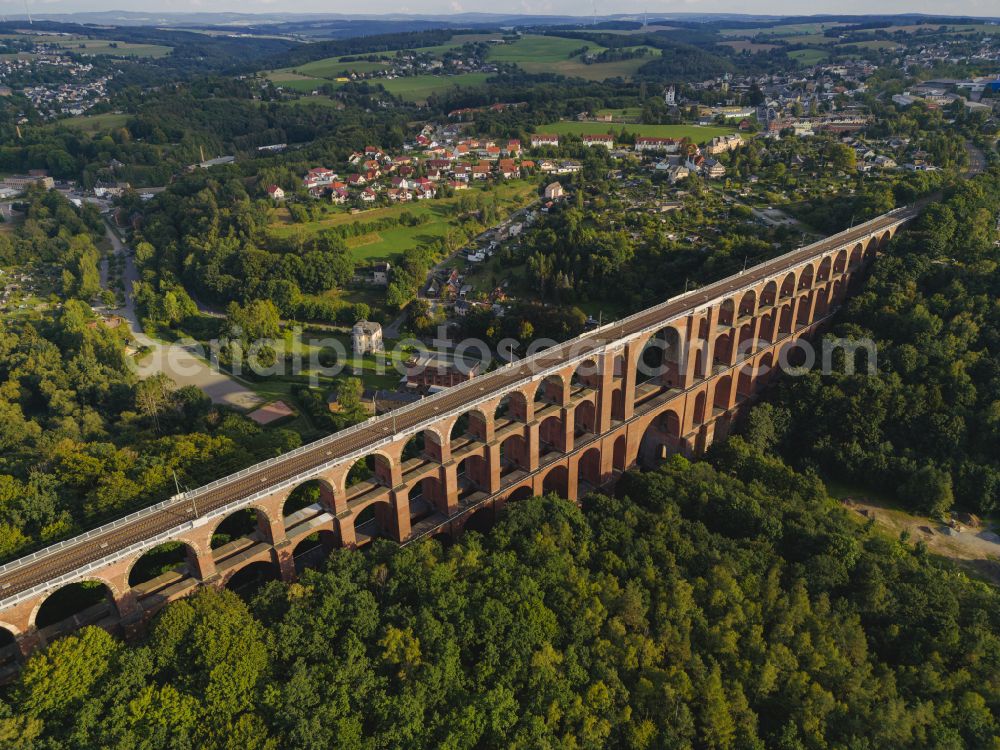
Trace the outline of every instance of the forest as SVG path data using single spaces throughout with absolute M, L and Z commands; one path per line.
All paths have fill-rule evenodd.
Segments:
M 894 240 L 888 252 L 878 260 L 863 292 L 849 300 L 832 335 L 852 339 L 871 339 L 876 345 L 879 377 L 871 378 L 861 358 L 853 375 L 838 367 L 828 375 L 813 371 L 802 377 L 781 379 L 774 402 L 773 426 L 793 463 L 842 479 L 872 484 L 914 509 L 935 515 L 953 504 L 982 513 L 994 513 L 1000 501 L 1000 275 L 997 270 L 1000 263 L 1000 171 L 995 170 L 950 189 L 944 201 L 928 206 L 916 222 Z
M 448 548 L 433 540 L 402 549 L 385 542 L 366 552 L 340 551 L 292 585 L 269 583 L 248 603 L 229 591 L 205 590 L 164 610 L 141 643 L 127 645 L 89 627 L 34 655 L 0 706 L 0 737 L 26 750 L 65 748 L 474 748 L 820 748 L 824 747 L 991 748 L 1000 740 L 996 718 L 1000 614 L 997 592 L 916 549 L 851 520 L 826 497 L 822 484 L 737 438 L 716 466 L 676 458 L 655 473 L 626 475 L 614 496 L 593 495 L 579 508 L 555 496 L 516 503 L 486 537 L 472 531 Z

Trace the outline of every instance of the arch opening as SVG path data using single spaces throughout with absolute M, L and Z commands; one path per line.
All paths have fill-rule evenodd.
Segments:
M 576 437 L 580 437 L 586 434 L 592 434 L 596 433 L 597 426 L 596 421 L 596 408 L 592 400 L 586 400 L 578 404 L 574 410 L 574 429 Z
M 527 442 L 521 434 L 515 434 L 504 439 L 500 446 L 500 454 L 501 478 L 507 477 L 511 474 L 518 471 L 527 471 L 530 465 Z
M 432 430 L 423 430 L 410 436 L 401 452 L 401 461 L 406 462 L 414 459 L 433 460 L 441 463 L 443 456 L 441 441 L 439 434 Z
M 235 511 L 221 520 L 217 525 L 211 537 L 210 545 L 212 550 L 216 550 L 242 539 L 258 539 L 267 538 L 268 523 L 264 514 L 255 508 L 246 508 Z
M 85 581 L 66 585 L 53 592 L 43 601 L 34 618 L 34 625 L 40 630 L 45 630 L 47 637 L 60 636 L 84 626 L 98 623 L 108 617 L 117 617 L 118 613 L 114 601 L 113 593 L 107 584 L 97 581 Z
M 244 566 L 231 575 L 225 583 L 225 588 L 232 591 L 245 600 L 250 600 L 267 582 L 280 580 L 280 575 L 277 567 L 274 563 L 262 561 L 255 561 Z
M 781 286 L 779 297 L 783 299 L 791 297 L 794 293 L 796 288 L 796 278 L 794 273 L 790 273 L 785 276 Z
M 500 427 L 501 423 L 510 421 L 523 422 L 527 422 L 528 405 L 526 397 L 519 391 L 513 391 L 502 398 L 496 408 L 494 415 L 495 426 Z
M 336 532 L 328 529 L 316 531 L 299 541 L 294 548 L 292 555 L 296 573 L 300 575 L 306 569 L 320 567 L 332 551 L 339 547 L 339 538 Z
M 356 542 L 359 545 L 376 538 L 393 538 L 393 531 L 395 524 L 392 505 L 386 500 L 371 503 L 356 513 L 353 524 L 355 532 Z
M 578 495 L 583 495 L 596 490 L 603 485 L 601 470 L 601 453 L 599 448 L 593 447 L 584 452 L 577 463 L 578 481 Z
M 571 391 L 573 395 L 577 395 L 587 389 L 596 389 L 600 387 L 601 383 L 601 374 L 598 362 L 592 359 L 588 359 L 580 363 L 574 371 L 571 377 Z
M 666 410 L 655 417 L 649 424 L 644 432 L 640 442 L 639 453 L 639 461 L 643 467 L 649 469 L 654 468 L 671 454 L 679 451 L 681 447 L 681 424 L 679 416 L 672 410 Z M 615 468 L 620 471 L 624 471 L 624 438 L 619 438 L 622 442 L 620 451 L 617 441 L 615 447 Z
M 196 551 L 185 542 L 178 541 L 161 544 L 144 553 L 133 563 L 128 576 L 129 587 L 142 587 L 163 577 L 172 581 L 185 576 L 199 577 Z
M 437 476 L 429 476 L 423 478 L 412 487 L 409 493 L 410 520 L 412 525 L 432 515 L 436 512 L 447 513 L 447 499 L 444 486 Z
M 613 446 L 612 465 L 615 472 L 623 473 L 627 468 L 627 438 L 623 435 L 616 438 Z
M 743 296 L 738 307 L 738 314 L 739 318 L 752 317 L 756 312 L 756 293 L 752 290 L 748 290 Z
M 282 515 L 286 522 L 286 526 L 308 519 L 314 513 L 302 513 L 307 509 L 318 506 L 318 510 L 324 510 L 335 513 L 334 493 L 333 489 L 327 481 L 313 478 L 295 487 L 285 500 L 282 509 Z
M 735 303 L 731 298 L 723 301 L 719 308 L 718 318 L 717 319 L 718 325 L 728 327 L 733 325 L 735 314 Z
M 540 456 L 544 456 L 552 452 L 565 452 L 566 448 L 566 431 L 564 423 L 560 416 L 552 415 L 544 419 L 539 427 L 539 452 Z
M 770 280 L 765 286 L 761 294 L 760 303 L 760 307 L 772 307 L 775 303 L 778 289 L 776 281 Z
M 470 455 L 459 463 L 457 469 L 457 479 L 459 495 L 459 502 L 467 501 L 472 496 L 479 492 L 489 491 L 489 472 L 486 460 L 480 455 Z
M 562 405 L 564 402 L 564 391 L 562 378 L 557 375 L 550 375 L 543 379 L 536 388 L 534 399 L 536 407 L 551 405 Z
M 449 437 L 454 451 L 457 443 L 476 441 L 484 442 L 487 440 L 488 422 L 486 415 L 479 410 L 473 409 L 463 413 L 456 418 L 451 428 Z
M 640 355 L 636 370 L 636 385 L 651 382 L 669 387 L 680 387 L 683 381 L 683 369 L 684 355 L 681 334 L 675 327 L 667 326 L 657 332 L 647 340 Z
M 348 499 L 355 498 L 377 487 L 389 487 L 393 485 L 391 460 L 381 453 L 373 453 L 356 460 L 347 473 L 345 481 Z
M 481 533 L 486 533 L 493 527 L 496 521 L 496 514 L 492 504 L 488 503 L 474 511 L 465 521 L 463 525 L 463 531 L 467 532 L 469 531 Z
M 568 473 L 566 466 L 556 466 L 548 471 L 543 480 L 543 494 L 553 492 L 564 498 L 569 498 Z

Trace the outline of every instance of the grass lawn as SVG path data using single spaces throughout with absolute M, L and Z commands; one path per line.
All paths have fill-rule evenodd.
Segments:
M 60 36 L 40 37 L 38 41 L 43 41 L 60 47 L 68 52 L 84 55 L 100 55 L 157 58 L 164 57 L 172 52 L 172 48 L 168 46 L 151 44 L 133 43 L 113 40 L 93 39 L 84 37 L 68 38 Z
M 828 57 L 828 53 L 822 50 L 814 49 L 805 49 L 788 52 L 788 57 L 797 61 L 804 65 L 809 66 L 818 64 Z
M 422 75 L 390 79 L 378 79 L 375 83 L 381 83 L 388 92 L 408 101 L 419 102 L 425 101 L 431 94 L 447 92 L 459 88 L 473 88 L 483 85 L 486 81 L 490 74 L 484 73 L 469 73 L 460 75 L 448 76 Z
M 605 109 L 597 110 L 596 115 L 601 116 L 609 115 L 616 121 L 627 121 L 634 120 L 640 117 L 642 112 L 642 107 L 629 107 L 617 109 Z
M 338 57 L 332 57 L 307 63 L 303 65 L 296 66 L 293 70 L 301 75 L 319 78 L 335 79 L 346 71 L 352 71 L 361 74 L 365 74 L 387 69 L 391 65 L 387 62 L 371 62 L 366 60 L 350 62 L 344 62 Z
M 757 35 L 782 36 L 793 36 L 811 34 L 822 34 L 824 30 L 847 25 L 847 22 L 827 22 L 821 23 L 816 22 L 812 23 L 797 23 L 745 29 L 726 29 L 720 30 L 720 34 L 729 37 L 752 37 Z
M 719 43 L 733 49 L 738 52 L 746 52 L 755 53 L 766 52 L 777 48 L 779 45 L 763 43 L 758 43 L 745 40 L 730 40 Z
M 494 62 L 515 64 L 529 73 L 554 73 L 570 77 L 578 77 L 590 80 L 603 80 L 616 77 L 628 77 L 644 64 L 652 59 L 652 55 L 641 58 L 586 65 L 579 56 L 570 58 L 570 53 L 586 46 L 591 53 L 599 53 L 607 49 L 593 41 L 545 35 L 525 35 L 515 43 L 495 46 L 490 52 L 489 59 Z
M 124 126 L 130 118 L 129 114 L 115 113 L 106 113 L 93 115 L 81 115 L 57 121 L 59 124 L 78 131 L 91 134 L 112 130 Z
M 560 134 L 604 134 L 610 131 L 619 131 L 623 129 L 638 136 L 655 137 L 688 138 L 700 144 L 708 141 L 714 137 L 734 133 L 733 127 L 686 125 L 653 125 L 592 122 L 561 121 L 559 122 L 540 126 L 539 130 L 547 133 Z
M 338 211 L 318 221 L 301 224 L 292 224 L 286 208 L 275 209 L 273 214 L 275 218 L 270 230 L 277 237 L 286 237 L 301 233 L 308 236 L 322 230 L 356 222 L 369 222 L 388 217 L 397 217 L 406 212 L 418 216 L 427 216 L 429 221 L 416 227 L 399 226 L 347 239 L 357 261 L 393 259 L 409 247 L 426 244 L 444 236 L 448 229 L 458 223 L 450 211 L 450 206 L 461 199 L 462 192 L 451 198 L 415 202 L 374 209 L 354 214 L 344 211 Z M 527 180 L 512 180 L 495 186 L 490 192 L 497 194 L 501 211 L 511 211 L 530 203 L 536 196 L 536 182 Z

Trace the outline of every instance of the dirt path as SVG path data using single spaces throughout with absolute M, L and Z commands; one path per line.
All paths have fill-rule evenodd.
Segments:
M 863 498 L 854 497 L 841 500 L 842 504 L 862 517 L 872 519 L 895 538 L 907 531 L 911 543 L 923 541 L 930 552 L 950 559 L 973 570 L 1000 585 L 1000 533 L 986 522 L 978 527 L 957 522 L 953 528 L 938 521 L 903 511 Z
M 125 289 L 125 305 L 116 312 L 127 321 L 135 341 L 141 346 L 148 347 L 151 352 L 138 363 L 138 371 L 142 378 L 161 371 L 180 387 L 194 385 L 208 395 L 214 403 L 227 405 L 243 410 L 248 410 L 261 404 L 263 398 L 230 376 L 210 366 L 195 346 L 161 342 L 144 333 L 137 315 L 132 297 L 132 283 L 140 278 L 130 253 L 109 225 L 106 232 L 114 252 L 124 257 L 125 263 L 123 278 Z

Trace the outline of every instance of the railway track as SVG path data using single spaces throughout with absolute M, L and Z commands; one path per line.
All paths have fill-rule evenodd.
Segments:
M 910 208 L 895 211 L 702 288 L 673 299 L 524 360 L 479 377 L 388 415 L 327 437 L 241 473 L 187 493 L 149 512 L 139 512 L 135 520 L 88 538 L 70 541 L 0 567 L 0 608 L 9 598 L 177 527 L 213 511 L 369 447 L 378 442 L 495 395 L 543 372 L 602 349 L 609 343 L 647 331 L 716 298 L 730 294 L 810 258 L 911 219 L 920 209 Z

